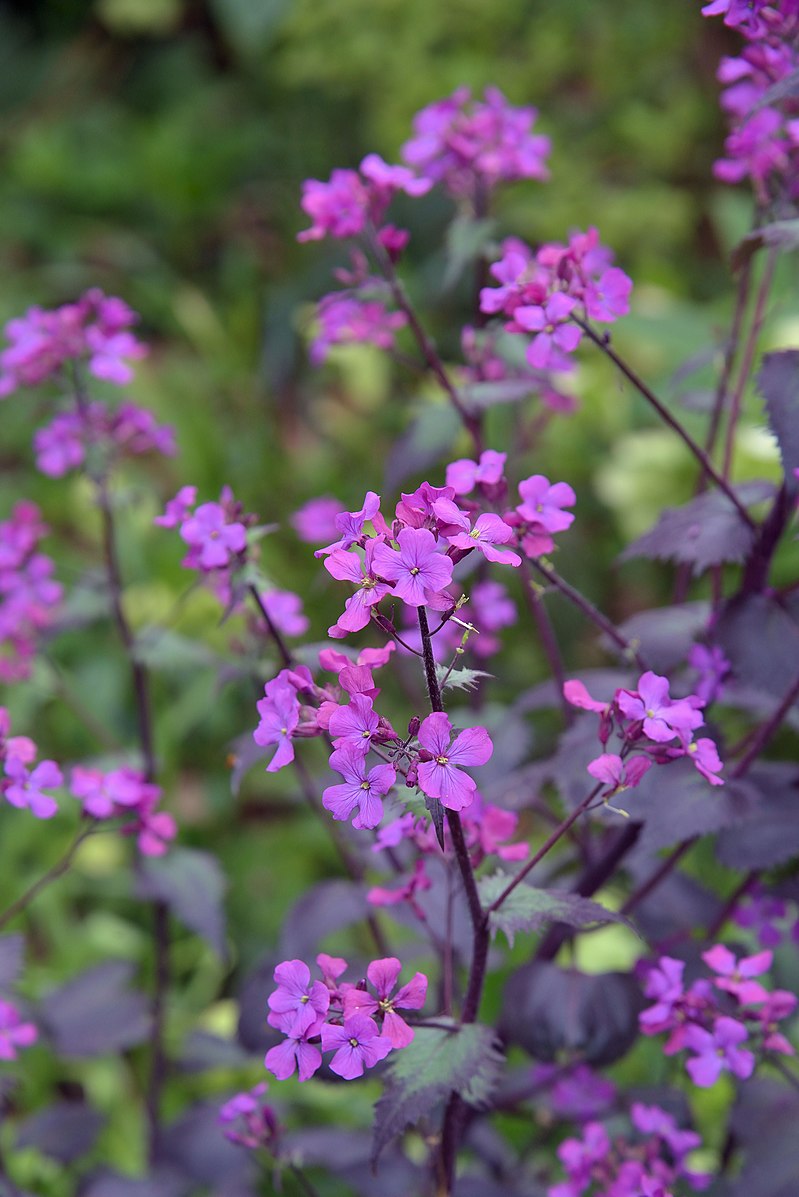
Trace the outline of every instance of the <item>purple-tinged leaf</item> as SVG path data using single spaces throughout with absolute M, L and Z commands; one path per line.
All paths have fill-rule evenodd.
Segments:
M 691 928 L 711 926 L 721 909 L 721 903 L 717 896 L 693 878 L 675 869 L 663 880 L 649 896 L 636 905 L 634 918 L 637 930 L 651 943 L 664 942 L 674 936 L 680 936 Z M 658 857 L 646 856 L 646 868 L 636 869 L 635 882 L 642 883 L 652 874 L 661 862 Z
M 184 1042 L 179 1062 L 181 1070 L 187 1072 L 200 1072 L 210 1069 L 240 1067 L 248 1063 L 247 1055 L 235 1040 L 226 1039 L 205 1031 L 197 1030 L 190 1033 Z
M 591 900 L 570 892 L 539 889 L 521 883 L 512 892 L 502 905 L 488 917 L 493 936 L 499 931 L 504 932 L 512 948 L 516 931 L 538 932 L 558 922 L 579 929 L 586 929 L 610 923 L 622 923 L 632 926 L 624 917 Z M 512 874 L 498 873 L 479 881 L 478 888 L 483 908 L 487 907 L 498 898 L 512 880 Z
M 104 1116 L 83 1102 L 61 1101 L 43 1109 L 23 1121 L 19 1129 L 16 1142 L 17 1148 L 31 1147 L 62 1164 L 69 1164 L 92 1149 L 105 1122 Z
M 799 467 L 799 349 L 766 354 L 756 380 L 764 400 L 770 428 L 778 443 L 785 476 L 791 486 L 795 485 L 793 471 Z M 797 245 L 799 245 L 799 221 L 795 221 L 797 232 Z
M 686 759 L 650 769 L 638 787 L 619 796 L 631 816 L 645 823 L 639 843 L 641 851 L 651 853 L 671 847 L 684 840 L 717 831 L 743 821 L 759 808 L 758 790 L 746 780 L 727 779 L 722 787 L 712 787 Z
M 126 961 L 108 961 L 86 971 L 48 994 L 41 1003 L 40 1020 L 52 1039 L 58 1052 L 68 1057 L 86 1058 L 119 1052 L 146 1041 L 150 1025 L 149 1003 L 145 995 L 127 988 L 135 969 Z
M 194 1105 L 184 1112 L 178 1120 L 167 1128 L 163 1135 L 163 1161 L 196 1184 L 213 1185 L 246 1181 L 255 1175 L 254 1164 L 247 1153 L 226 1138 L 218 1121 L 219 1105 L 214 1102 L 202 1102 Z
M 639 556 L 691 565 L 693 574 L 698 575 L 711 566 L 730 562 L 739 563 L 744 561 L 753 543 L 754 532 L 726 496 L 715 491 L 703 494 L 681 507 L 664 510 L 654 527 L 627 547 L 619 557 L 623 561 Z M 769 499 L 775 493 L 772 484 L 760 480 L 735 487 L 735 493 L 746 507 Z
M 145 1178 L 136 1178 L 119 1174 L 110 1170 L 104 1169 L 84 1179 L 79 1188 L 77 1197 L 188 1197 L 189 1186 L 186 1180 L 173 1172 L 160 1169 Z
M 161 858 L 146 858 L 141 863 L 136 883 L 137 897 L 165 903 L 173 914 L 203 939 L 222 957 L 226 956 L 224 907 L 223 899 L 226 883 L 218 862 L 214 856 L 197 850 L 177 847 Z
M 506 985 L 499 1029 L 506 1041 L 521 1047 L 536 1059 L 551 1063 L 562 1053 L 577 1053 L 593 1066 L 607 1065 L 624 1056 L 638 1037 L 638 1014 L 645 1004 L 639 986 L 631 975 L 619 972 L 591 975 L 564 969 L 548 962 L 533 962 L 524 966 L 511 976 Z
M 24 936 L 20 934 L 12 934 L 0 937 L 0 993 L 8 993 L 16 983 L 22 971 L 24 956 Z
M 745 870 L 770 868 L 783 864 L 799 855 L 799 770 L 796 765 L 783 762 L 763 762 L 749 770 L 746 781 L 757 790 L 758 801 L 749 818 L 722 831 L 716 840 L 716 854 L 719 862 L 730 868 Z
M 414 475 L 424 475 L 427 469 L 449 453 L 456 441 L 460 430 L 460 420 L 458 414 L 448 402 L 432 403 L 426 402 L 391 448 L 386 462 L 384 487 L 387 492 L 394 492 L 407 479 Z
M 740 1087 L 731 1118 L 731 1129 L 744 1149 L 744 1161 L 740 1174 L 725 1193 L 726 1197 L 796 1197 L 799 1168 L 799 1138 L 796 1133 L 799 1116 L 799 1098 L 796 1091 L 776 1081 L 757 1078 Z
M 620 625 L 619 629 L 628 641 L 636 645 L 650 668 L 659 674 L 667 674 L 676 666 L 685 661 L 693 643 L 707 626 L 711 611 L 710 603 L 698 601 L 674 606 L 653 609 L 638 613 Z M 619 652 L 608 639 L 603 637 L 603 646 L 612 651 Z M 593 693 L 589 683 L 589 691 Z
M 465 271 L 472 266 L 487 250 L 497 228 L 497 222 L 491 218 L 476 219 L 466 213 L 461 213 L 452 220 L 447 229 L 445 250 L 446 262 L 442 284 L 442 291 L 450 290 L 460 279 Z
M 731 662 L 735 677 L 738 682 L 758 688 L 774 696 L 775 707 L 784 693 L 792 686 L 799 672 L 799 627 L 796 622 L 799 606 L 795 601 L 787 600 L 785 606 L 767 594 L 753 594 L 734 601 L 723 609 L 716 628 L 718 642 Z
M 267 1024 L 268 1007 L 267 1002 L 269 996 L 275 989 L 274 973 L 275 965 L 285 957 L 278 955 L 270 955 L 263 960 L 249 973 L 244 981 L 239 998 L 239 1018 L 237 1030 L 238 1041 L 246 1052 L 263 1055 L 269 1047 L 274 1046 L 282 1037 Z
M 375 1163 L 384 1148 L 409 1125 L 415 1123 L 447 1099 L 451 1092 L 457 1091 L 466 1103 L 479 1108 L 487 1103 L 497 1081 L 502 1058 L 496 1046 L 493 1029 L 479 1024 L 460 1026 L 453 1022 L 452 1029 L 417 1027 L 413 1043 L 392 1055 L 387 1069 L 384 1093 L 376 1106 L 373 1149 Z
M 280 943 L 283 958 L 312 959 L 318 952 L 324 936 L 363 920 L 369 912 L 365 897 L 365 888 L 361 885 L 345 880 L 328 880 L 313 886 L 294 906 L 284 922 Z

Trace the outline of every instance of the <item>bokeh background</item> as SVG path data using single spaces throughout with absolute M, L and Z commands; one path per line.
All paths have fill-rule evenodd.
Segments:
M 553 146 L 549 184 L 518 184 L 504 191 L 497 211 L 504 229 L 535 242 L 595 224 L 635 283 L 632 314 L 613 331 L 617 345 L 699 433 L 731 304 L 730 253 L 752 220 L 749 194 L 717 185 L 711 174 L 724 137 L 714 74 L 719 57 L 738 43 L 719 21 L 704 22 L 694 0 L 435 0 L 6 0 L 0 7 L 0 317 L 65 302 L 92 285 L 121 296 L 141 314 L 140 334 L 152 345 L 130 395 L 176 428 L 180 454 L 174 461 L 138 462 L 118 480 L 128 612 L 140 631 L 159 626 L 154 655 L 161 776 L 184 843 L 217 851 L 227 875 L 230 961 L 222 962 L 200 941 L 176 928 L 170 1032 L 174 1046 L 190 1026 L 231 1034 L 243 979 L 274 946 L 287 910 L 309 884 L 339 873 L 326 833 L 298 806 L 293 779 L 252 770 L 232 796 L 229 756 L 254 725 L 257 674 L 270 662 L 236 661 L 236 621 L 222 625 L 214 598 L 188 585 L 175 535 L 152 528 L 152 518 L 180 485 L 191 483 L 209 500 L 228 482 L 247 509 L 282 527 L 263 543 L 263 568 L 276 584 L 302 593 L 316 642 L 339 610 L 340 595 L 286 524 L 287 515 L 314 494 L 333 493 L 348 510 L 359 506 L 365 490 L 414 485 L 468 448 L 454 437 L 435 465 L 419 451 L 433 424 L 396 448 L 397 438 L 441 400 L 368 347 L 337 350 L 320 371 L 306 361 L 314 304 L 345 257 L 339 244 L 298 245 L 300 182 L 358 162 L 372 149 L 394 162 L 417 109 L 461 86 L 498 85 L 515 104 L 534 104 Z M 650 563 L 610 564 L 628 539 L 649 526 L 662 506 L 690 497 L 693 463 L 597 356 L 583 352 L 577 413 L 552 420 L 526 469 L 569 480 L 579 495 L 578 520 L 563 546 L 558 568 L 617 619 L 668 595 L 668 574 Z M 3 516 L 20 495 L 36 498 L 50 523 L 59 576 L 73 590 L 68 621 L 31 681 L 7 696 L 17 726 L 65 763 L 98 756 L 113 743 L 134 744 L 128 682 L 90 567 L 98 536 L 89 488 L 78 478 L 53 481 L 34 475 L 29 438 L 46 411 L 40 397 L 19 394 L 0 408 L 0 504 Z M 101 836 L 80 855 L 74 872 L 41 898 L 28 918 L 39 944 L 27 981 L 32 994 L 109 955 L 133 959 L 147 972 L 147 929 L 120 863 L 126 848 Z M 458 328 L 468 316 L 469 285 L 446 282 L 448 201 L 431 197 L 399 212 L 413 236 L 403 273 L 447 357 L 458 358 Z M 143 1132 L 124 1099 L 132 1083 L 121 1062 L 104 1059 L 81 1065 L 80 1080 L 110 1116 L 101 1151 L 125 1171 L 141 1163 Z M 45 829 L 35 821 L 9 820 L 0 893 L 4 904 L 68 843 L 75 825 L 66 816 Z M 523 629 L 512 632 L 495 696 L 518 694 L 548 674 L 534 638 Z M 753 404 L 738 441 L 737 475 L 776 476 L 775 453 Z M 593 630 L 556 602 L 551 611 L 568 666 L 601 661 Z M 44 1052 L 28 1069 L 26 1096 L 34 1106 L 55 1082 Z M 787 276 L 778 278 L 767 345 L 784 342 L 791 318 L 781 304 Z M 177 1111 L 191 1089 L 218 1091 L 219 1075 L 173 1085 L 168 1098 Z M 506 411 L 491 411 L 489 443 L 501 448 L 510 427 Z M 311 746 L 311 771 L 324 774 L 324 752 Z

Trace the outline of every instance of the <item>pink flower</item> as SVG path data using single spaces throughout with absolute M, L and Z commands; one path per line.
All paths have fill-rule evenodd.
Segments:
M 636 787 L 654 763 L 650 758 L 643 756 L 636 756 L 626 761 L 616 754 L 603 754 L 588 764 L 587 769 L 590 775 L 610 787 L 604 797 L 609 797 L 620 791 Z
M 616 699 L 619 708 L 629 719 L 642 722 L 644 734 L 657 743 L 663 743 L 688 733 L 702 724 L 703 720 L 696 706 L 688 699 L 672 700 L 669 695 L 669 680 L 648 670 L 639 678 L 637 691 L 619 690 Z
M 470 805 L 474 798 L 477 783 L 457 766 L 481 766 L 492 756 L 493 745 L 485 728 L 479 727 L 467 729 L 457 735 L 450 745 L 452 725 L 446 713 L 436 712 L 426 717 L 419 728 L 418 739 L 428 758 L 421 760 L 418 769 L 418 785 L 430 797 L 439 799 L 445 807 L 458 811 Z
M 513 320 L 518 329 L 536 334 L 528 346 L 526 354 L 528 363 L 535 369 L 564 369 L 564 354 L 573 353 L 582 339 L 582 330 L 575 324 L 570 322 L 570 317 L 577 301 L 558 291 L 541 305 L 520 306 L 514 311 Z
M 299 1039 L 314 1026 L 318 1026 L 325 1019 L 330 1003 L 330 992 L 322 981 L 311 981 L 309 967 L 302 961 L 297 959 L 281 963 L 274 969 L 274 979 L 279 986 L 268 998 L 269 1014 L 267 1020 L 271 1026 L 275 1027 L 291 1038 Z
M 294 750 L 292 742 L 292 735 L 298 725 L 300 708 L 295 688 L 280 675 L 265 685 L 265 697 L 256 704 L 260 719 L 259 724 L 253 733 L 253 740 L 260 746 L 278 745 L 277 750 L 267 768 L 269 772 L 276 772 L 294 759 Z
M 521 565 L 521 558 L 513 551 L 496 547 L 513 539 L 514 535 L 512 528 L 497 515 L 492 513 L 482 513 L 472 527 L 467 515 L 459 509 L 455 503 L 446 499 L 442 499 L 433 504 L 436 516 L 445 526 L 443 534 L 451 546 L 465 552 L 477 548 L 488 560 L 517 567 Z
M 694 1083 L 701 1087 L 710 1087 L 714 1085 L 722 1071 L 729 1071 L 741 1079 L 746 1079 L 753 1073 L 755 1061 L 753 1054 L 738 1046 L 748 1038 L 748 1032 L 743 1024 L 732 1018 L 721 1016 L 716 1019 L 712 1032 L 696 1024 L 688 1025 L 685 1034 L 685 1044 L 695 1055 L 687 1061 L 686 1068 Z
M 346 601 L 344 611 L 328 634 L 336 637 L 365 628 L 371 620 L 371 608 L 390 592 L 392 588 L 376 576 L 380 571 L 375 568 L 375 555 L 379 542 L 367 541 L 363 563 L 356 552 L 335 549 L 325 558 L 324 565 L 330 575 L 338 580 L 348 581 L 358 588 Z
M 55 799 L 42 791 L 60 787 L 64 778 L 60 769 L 52 760 L 44 760 L 30 772 L 19 756 L 9 755 L 5 762 L 6 781 L 0 783 L 0 791 L 10 804 L 18 808 L 28 808 L 36 818 L 49 819 L 58 811 L 58 805 Z
M 556 533 L 568 529 L 575 519 L 574 515 L 562 509 L 573 506 L 576 502 L 576 495 L 572 488 L 564 482 L 550 484 L 549 479 L 542 475 L 534 475 L 520 482 L 519 491 L 522 502 L 515 510 L 529 526 L 539 526 L 548 533 Z
M 297 1071 L 300 1083 L 309 1080 L 322 1065 L 322 1055 L 318 1048 L 307 1040 L 319 1033 L 319 1027 L 312 1027 L 301 1036 L 288 1038 L 282 1043 L 269 1050 L 265 1057 L 265 1067 L 279 1080 L 286 1080 Z
M 340 293 L 332 293 L 324 297 L 317 306 L 317 317 L 319 330 L 311 345 L 310 355 L 312 363 L 318 366 L 324 362 L 332 346 L 346 344 L 372 344 L 385 351 L 393 349 L 395 341 L 395 333 L 407 323 L 407 317 L 402 311 L 389 312 L 382 300 L 359 298 Z
M 347 990 L 344 999 L 344 1014 L 345 1020 L 357 1013 L 372 1015 L 383 1015 L 382 1034 L 388 1038 L 395 1049 L 405 1048 L 414 1040 L 414 1030 L 396 1013 L 396 1009 L 421 1009 L 425 1001 L 428 983 L 426 975 L 418 973 L 392 997 L 402 966 L 398 958 L 391 957 L 373 962 L 367 968 L 367 977 L 375 992 L 375 996 L 357 987 Z
M 350 1018 L 345 1018 L 343 1026 L 326 1024 L 321 1028 L 322 1050 L 336 1052 L 330 1063 L 331 1071 L 348 1080 L 362 1076 L 366 1068 L 370 1068 L 386 1057 L 392 1048 L 391 1040 L 381 1035 L 373 1020 L 362 1014 L 356 1014 Z
M 314 556 L 318 558 L 326 555 L 337 549 L 348 550 L 352 545 L 361 541 L 364 535 L 363 530 L 365 524 L 379 517 L 380 496 L 370 490 L 366 495 L 361 510 L 354 512 L 342 512 L 335 517 L 334 521 L 337 531 L 342 533 L 340 539 L 324 548 L 315 551 Z
M 25 1048 L 35 1043 L 38 1038 L 38 1030 L 34 1024 L 22 1021 L 19 1011 L 14 1005 L 0 998 L 0 1060 L 11 1061 L 16 1060 L 19 1048 Z
M 685 754 L 703 776 L 713 785 L 724 785 L 723 779 L 717 775 L 723 767 L 716 745 L 713 741 L 705 737 L 687 744 L 685 748 Z
M 196 486 L 185 486 L 180 489 L 175 497 L 167 502 L 164 514 L 154 518 L 153 523 L 158 526 L 169 528 L 174 528 L 182 525 L 187 518 L 191 509 L 196 502 L 197 490 Z
M 443 590 L 451 581 L 453 564 L 451 559 L 437 552 L 435 538 L 428 529 L 403 528 L 398 535 L 399 550 L 394 550 L 381 542 L 375 547 L 373 558 L 373 566 L 375 573 L 394 583 L 394 594 L 409 605 L 417 607 L 429 604 L 431 595 Z
M 478 463 L 468 459 L 459 459 L 446 467 L 446 485 L 453 488 L 456 495 L 467 495 L 478 485 L 489 487 L 497 485 L 502 481 L 505 462 L 507 455 L 486 449 L 481 455 Z
M 260 591 L 260 598 L 271 620 L 279 632 L 287 636 L 302 636 L 308 629 L 310 620 L 304 615 L 302 600 L 299 595 L 289 591 L 274 589 L 269 591 Z
M 702 959 L 718 975 L 715 980 L 716 987 L 732 994 L 743 1004 L 758 1003 L 767 1000 L 768 994 L 764 987 L 751 979 L 769 971 L 774 954 L 769 950 L 738 960 L 732 952 L 723 945 L 717 944 L 711 949 L 702 953 Z
M 381 764 L 367 771 L 365 756 L 348 745 L 331 753 L 330 766 L 344 777 L 345 783 L 326 788 L 323 793 L 323 806 L 339 821 L 348 819 L 357 810 L 352 825 L 359 829 L 376 827 L 382 819 L 383 809 L 381 797 L 387 793 L 395 783 L 396 773 L 391 765 Z
M 210 502 L 198 506 L 193 515 L 186 519 L 180 530 L 181 538 L 193 549 L 198 550 L 198 564 L 201 569 L 208 570 L 224 568 L 229 565 L 233 556 L 244 551 L 246 547 L 246 530 L 243 524 L 228 521 L 227 515 L 221 504 Z
M 340 502 L 332 496 L 323 496 L 308 501 L 289 517 L 291 523 L 298 537 L 306 543 L 315 544 L 335 536 L 337 530 L 335 519 L 343 510 Z
M 96 819 L 104 819 L 119 815 L 149 803 L 153 797 L 157 800 L 160 794 L 159 788 L 147 782 L 139 771 L 125 767 L 105 773 L 97 769 L 76 766 L 71 770 L 70 789 L 73 795 L 82 801 L 85 813 Z
M 331 716 L 328 723 L 328 729 L 331 736 L 335 737 L 334 742 L 336 749 L 348 746 L 358 753 L 365 756 L 368 752 L 373 738 L 380 725 L 379 717 L 373 708 L 372 700 L 363 694 L 355 694 L 348 705 L 338 707 Z
M 345 238 L 355 236 L 363 230 L 367 220 L 369 196 L 368 190 L 356 171 L 338 169 L 333 171 L 328 183 L 310 179 L 303 183 L 301 206 L 312 221 L 311 227 L 298 234 L 298 241 L 320 240 L 329 235 L 335 238 Z

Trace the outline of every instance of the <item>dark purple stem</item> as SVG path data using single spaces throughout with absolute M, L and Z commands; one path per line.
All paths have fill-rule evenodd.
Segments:
M 701 446 L 697 444 L 687 431 L 628 364 L 620 357 L 612 347 L 607 336 L 599 335 L 585 320 L 572 316 L 574 320 L 589 338 L 616 366 L 619 370 L 647 401 L 662 419 L 676 434 L 683 442 L 701 465 L 705 473 L 734 506 L 748 527 L 755 529 L 756 524 L 727 481 L 716 469 Z

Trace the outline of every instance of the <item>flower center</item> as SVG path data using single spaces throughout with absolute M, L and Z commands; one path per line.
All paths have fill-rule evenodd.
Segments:
M 474 539 L 478 540 L 480 536 L 480 530 L 475 527 L 469 532 L 469 536 Z
M 359 1042 L 356 1038 L 352 1037 L 349 1040 L 350 1045 L 354 1048 L 356 1048 L 359 1046 Z
M 360 788 L 365 791 L 368 791 L 370 787 L 370 784 L 368 780 L 365 780 L 361 783 Z
M 411 568 L 409 572 L 410 572 L 411 576 L 415 576 L 419 574 L 421 572 L 420 571 L 419 567 L 415 567 Z
M 443 766 L 447 764 L 449 759 L 447 756 L 441 755 L 435 758 L 437 763 Z
M 302 1004 L 306 1004 L 310 1001 L 310 996 L 307 994 L 303 994 L 300 999 L 300 1003 Z

